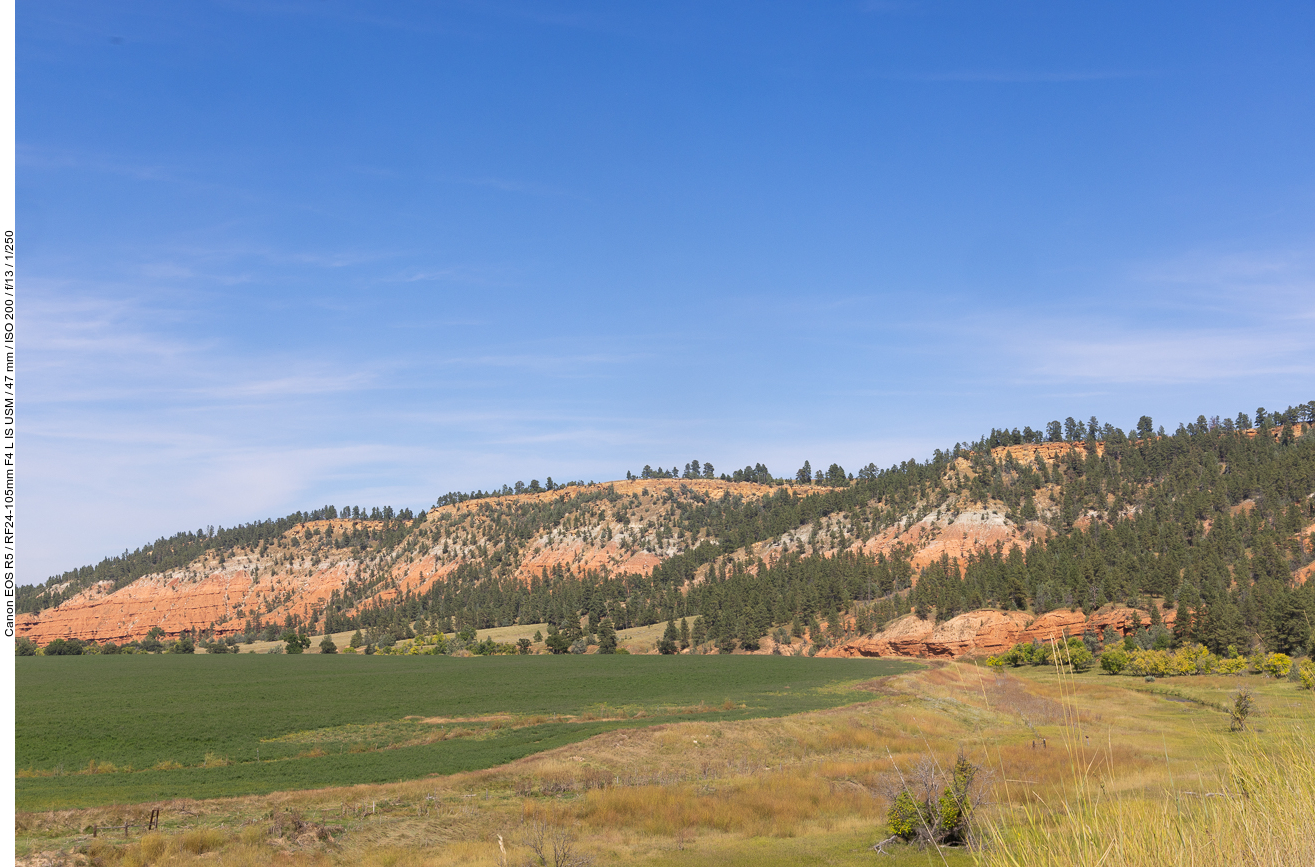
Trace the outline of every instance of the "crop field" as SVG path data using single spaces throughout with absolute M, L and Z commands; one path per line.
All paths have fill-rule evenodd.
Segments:
M 16 802 L 21 811 L 183 798 L 207 798 L 402 780 L 492 767 L 615 729 L 691 720 L 720 721 L 782 716 L 868 700 L 872 694 L 853 688 L 864 681 L 918 667 L 912 662 L 735 656 L 524 656 L 473 658 L 237 654 L 208 656 L 108 656 L 23 658 L 17 664 Z

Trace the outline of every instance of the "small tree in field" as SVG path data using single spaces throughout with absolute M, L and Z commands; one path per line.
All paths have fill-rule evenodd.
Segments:
M 1230 731 L 1246 731 L 1248 724 L 1248 719 L 1255 709 L 1254 696 L 1250 689 L 1240 689 L 1235 698 L 1234 705 L 1230 710 Z
M 291 654 L 302 654 L 310 645 L 310 641 L 309 637 L 303 634 L 299 634 L 291 630 L 287 630 L 282 634 L 281 638 L 286 644 L 286 653 Z
M 319 645 L 320 653 L 325 654 L 336 654 L 338 650 L 337 646 L 330 635 L 326 634 Z
M 925 758 L 907 775 L 901 775 L 888 814 L 891 836 L 871 848 L 884 853 L 884 847 L 899 840 L 916 843 L 921 846 L 962 846 L 972 843 L 972 818 L 983 797 L 981 787 L 976 785 L 981 770 L 960 752 L 947 774 L 930 758 Z
M 550 624 L 549 631 L 546 641 L 547 646 L 551 653 L 558 655 L 568 652 L 572 642 L 569 636 L 562 632 L 554 625 Z

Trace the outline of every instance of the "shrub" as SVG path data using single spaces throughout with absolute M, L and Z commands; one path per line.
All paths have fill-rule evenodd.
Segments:
M 1107 649 L 1101 657 L 1101 667 L 1112 674 L 1155 677 L 1214 674 L 1237 674 L 1245 671 L 1249 664 L 1259 672 L 1265 664 L 1265 658 L 1258 656 L 1248 660 L 1240 657 L 1222 658 L 1216 656 L 1199 644 L 1192 644 L 1172 651 L 1160 650 L 1136 650 L 1129 652 L 1120 648 Z
M 1304 688 L 1310 690 L 1315 690 L 1315 663 L 1310 659 L 1303 659 L 1295 668 L 1300 685 Z
M 1220 659 L 1216 662 L 1215 669 L 1215 673 L 1220 674 L 1239 674 L 1245 672 L 1247 665 L 1247 660 L 1239 656 L 1230 657 Z
M 1101 655 L 1100 660 L 1101 668 L 1112 675 L 1120 674 L 1128 665 L 1130 660 L 1129 654 L 1119 646 L 1105 650 Z
M 37 655 L 37 645 L 29 639 L 25 637 L 20 637 L 15 643 L 15 656 L 33 656 Z
M 1280 653 L 1269 653 L 1260 660 L 1257 670 L 1269 677 L 1282 678 L 1287 677 L 1293 661 L 1288 655 Z
M 81 655 L 83 651 L 81 642 L 76 639 L 70 639 L 56 638 L 47 644 L 43 649 L 43 654 L 47 656 L 68 655 Z
M 1062 664 L 1071 665 L 1075 671 L 1085 671 L 1091 668 L 1095 659 L 1083 638 L 1072 637 L 1052 648 L 1051 644 L 1035 641 L 1017 644 L 1004 654 L 987 658 L 987 664 L 997 668 L 1007 665 L 1014 667 L 1025 665 L 1037 666 L 1054 664 L 1054 653 L 1057 648 Z
M 923 824 L 925 819 L 912 795 L 907 790 L 903 790 L 896 796 L 888 812 L 888 821 L 892 834 L 906 841 L 912 841 L 915 837 Z
M 1236 694 L 1233 708 L 1229 709 L 1230 719 L 1230 731 L 1245 731 L 1248 724 L 1248 719 L 1254 710 L 1255 704 L 1252 692 L 1247 689 L 1242 689 Z
M 987 664 L 998 668 L 1007 665 L 1014 667 L 1020 667 L 1024 665 L 1041 665 L 1050 663 L 1051 659 L 1049 647 L 1034 640 L 1029 643 L 1018 643 L 1005 653 L 995 657 L 988 658 Z
M 980 804 L 981 796 L 974 788 L 980 769 L 966 758 L 961 751 L 948 775 L 941 772 L 938 765 L 930 759 L 924 759 L 902 783 L 892 802 L 887 817 L 893 835 L 873 848 L 877 849 L 897 839 L 939 846 L 968 844 L 971 840 L 973 811 Z
M 325 654 L 336 654 L 338 651 L 337 645 L 332 639 L 330 635 L 326 634 L 319 645 L 320 653 Z
M 1079 640 L 1080 644 L 1076 647 L 1070 647 L 1067 654 L 1068 661 L 1075 672 L 1083 672 L 1088 670 L 1094 665 L 1094 657 L 1090 650 Z

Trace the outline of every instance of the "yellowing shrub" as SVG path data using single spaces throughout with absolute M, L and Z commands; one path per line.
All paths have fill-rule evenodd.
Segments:
M 1278 677 L 1285 676 L 1292 661 L 1281 654 L 1269 654 L 1266 658 L 1258 655 L 1249 660 L 1239 657 L 1230 659 L 1216 656 L 1200 645 L 1190 645 L 1176 650 L 1137 650 L 1128 652 L 1115 648 L 1106 651 L 1102 658 L 1102 667 L 1111 673 L 1138 676 L 1153 676 L 1157 677 L 1220 674 L 1236 674 L 1244 672 L 1248 667 Z
M 1292 661 L 1288 655 L 1279 653 L 1269 653 L 1261 660 L 1258 670 L 1265 675 L 1276 678 L 1286 677 L 1291 669 Z
M 1222 658 L 1217 661 L 1215 668 L 1215 673 L 1220 674 L 1239 674 L 1245 672 L 1247 665 L 1247 660 L 1241 656 L 1232 658 Z
M 1309 659 L 1306 659 L 1301 661 L 1297 668 L 1299 681 L 1303 688 L 1311 690 L 1315 690 L 1315 662 Z

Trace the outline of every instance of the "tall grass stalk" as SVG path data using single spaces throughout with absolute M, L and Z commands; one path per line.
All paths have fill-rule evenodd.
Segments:
M 1109 795 L 1091 769 L 1093 762 L 1074 713 L 1063 738 L 1074 778 L 1065 799 L 1048 803 L 1038 796 L 1022 807 L 998 812 L 984 827 L 984 846 L 974 858 L 981 867 L 1071 867 L 1075 865 L 1153 865 L 1157 867 L 1228 867 L 1243 864 L 1262 864 L 1274 867 L 1309 867 L 1315 863 L 1315 739 L 1308 731 L 1220 736 L 1219 782 L 1188 790 L 1172 779 L 1164 792 L 1120 797 Z M 1057 666 L 1060 687 L 1070 705 L 1073 693 L 1073 678 Z

